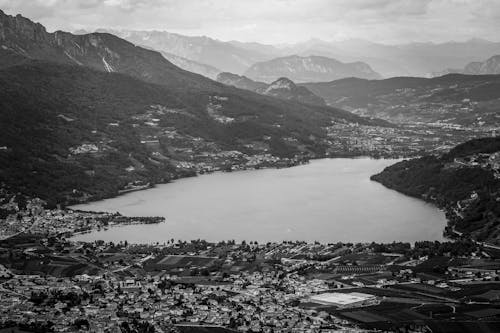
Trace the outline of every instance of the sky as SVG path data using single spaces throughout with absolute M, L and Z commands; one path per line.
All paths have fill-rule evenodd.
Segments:
M 92 31 L 98 28 L 136 30 L 163 30 L 188 35 L 203 35 L 222 40 L 234 40 L 272 44 L 294 43 L 315 38 L 326 40 L 364 39 L 379 43 L 396 44 L 414 42 L 428 42 L 461 41 L 473 38 L 481 38 L 499 42 L 500 22 L 500 0 L 0 0 L 0 9 L 11 15 L 20 14 L 45 25 L 49 31 L 61 30 L 72 31 L 83 29 Z

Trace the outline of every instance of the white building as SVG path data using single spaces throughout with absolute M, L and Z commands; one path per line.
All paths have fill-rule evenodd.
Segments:
M 314 295 L 308 298 L 310 302 L 317 303 L 324 305 L 333 305 L 339 308 L 344 308 L 357 307 L 368 306 L 378 304 L 377 296 L 363 293 L 353 292 L 351 293 L 326 293 Z

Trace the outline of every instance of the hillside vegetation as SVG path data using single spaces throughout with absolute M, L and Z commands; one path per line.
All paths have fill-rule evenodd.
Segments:
M 245 146 L 260 142 L 268 147 L 267 154 L 292 158 L 296 154 L 321 155 L 326 147 L 320 139 L 326 136 L 324 127 L 336 119 L 358 122 L 372 122 L 343 111 L 325 107 L 314 107 L 257 95 L 230 88 L 223 95 L 193 90 L 174 89 L 141 81 L 126 75 L 102 72 L 79 66 L 33 61 L 28 63 L 0 70 L 0 147 L 0 181 L 26 194 L 42 197 L 52 203 L 65 202 L 74 195 L 80 199 L 87 197 L 98 198 L 114 195 L 129 182 L 154 183 L 193 173 L 193 171 L 177 169 L 173 166 L 193 158 L 194 152 L 207 155 L 236 150 L 252 155 L 258 153 Z M 301 146 L 301 150 L 284 142 L 282 137 L 294 137 Z M 143 142 L 156 141 L 160 145 L 152 150 Z M 178 150 L 187 151 L 184 155 L 179 155 Z M 266 144 L 265 137 L 271 138 Z
M 500 105 L 500 75 L 472 75 L 451 74 L 431 79 L 414 77 L 398 77 L 382 80 L 368 80 L 353 78 L 339 80 L 330 82 L 308 83 L 301 84 L 325 100 L 328 105 L 345 109 L 359 115 L 375 117 L 404 124 L 411 122 L 440 124 L 456 126 L 488 127 L 494 128 L 500 126 L 500 120 L 497 116 Z
M 441 156 L 427 156 L 417 159 L 402 161 L 391 166 L 371 178 L 392 189 L 434 203 L 445 210 L 449 221 L 449 225 L 446 232 L 450 237 L 462 233 L 481 241 L 489 241 L 498 243 L 500 239 L 500 137 L 472 140 L 457 146 L 448 153 Z

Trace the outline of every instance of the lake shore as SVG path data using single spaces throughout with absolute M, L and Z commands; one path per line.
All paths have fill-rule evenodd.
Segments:
M 441 240 L 446 221 L 442 212 L 418 199 L 410 198 L 370 181 L 368 177 L 398 160 L 380 160 L 365 158 L 349 159 L 326 159 L 314 160 L 307 164 L 291 168 L 238 171 L 233 173 L 218 172 L 179 180 L 143 191 L 132 192 L 115 198 L 72 207 L 84 210 L 103 211 L 116 211 L 129 216 L 146 216 L 151 214 L 166 217 L 166 222 L 159 228 L 133 226 L 134 232 L 125 227 L 118 231 L 114 229 L 76 239 L 89 240 L 96 236 L 112 240 L 114 232 L 117 238 L 128 237 L 137 242 L 153 242 L 169 238 L 190 239 L 201 238 L 211 240 L 246 238 L 260 241 L 271 240 L 309 240 L 380 241 L 434 239 Z M 411 225 L 410 229 L 423 223 L 427 225 L 412 238 L 396 221 Z M 385 237 L 381 231 L 388 220 L 392 222 L 393 236 Z M 401 211 L 398 201 L 408 208 L 408 212 Z M 339 225 L 356 226 L 343 230 Z M 368 211 L 359 210 L 363 206 L 368 207 Z M 335 232 L 333 236 L 324 236 L 329 232 Z M 394 217 L 391 209 L 399 211 Z M 430 220 L 434 223 L 416 221 Z M 144 236 L 152 232 L 155 236 Z M 368 232 L 370 236 L 362 236 Z

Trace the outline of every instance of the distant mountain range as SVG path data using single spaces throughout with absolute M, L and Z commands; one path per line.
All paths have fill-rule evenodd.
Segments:
M 229 72 L 236 73 L 242 73 L 256 62 L 271 59 L 271 55 L 247 48 L 241 48 L 228 42 L 224 42 L 204 36 L 198 37 L 185 36 L 164 31 L 142 31 L 120 30 L 98 29 L 97 32 L 103 32 L 110 33 L 140 46 L 151 48 L 155 50 L 171 54 L 203 64 Z M 182 67 L 187 70 L 189 68 Z
M 462 68 L 471 62 L 482 60 L 496 54 L 500 54 L 500 43 L 479 39 L 471 39 L 463 42 L 425 43 L 413 43 L 394 45 L 381 44 L 359 39 L 352 39 L 341 41 L 325 41 L 317 39 L 312 39 L 308 41 L 294 44 L 273 46 L 254 43 L 231 42 L 236 46 L 243 48 L 248 48 L 255 52 L 269 54 L 271 58 L 282 57 L 292 55 L 297 55 L 305 57 L 312 55 L 323 56 L 336 59 L 343 62 L 355 62 L 359 61 L 367 63 L 375 72 L 380 73 L 383 77 L 404 76 L 420 76 L 427 77 L 446 68 Z
M 479 39 L 473 39 L 462 42 L 428 43 L 414 43 L 395 45 L 381 44 L 359 39 L 354 39 L 336 42 L 326 42 L 315 38 L 309 41 L 281 47 L 281 51 L 287 54 L 295 54 L 303 56 L 316 55 L 329 57 L 345 62 L 361 61 L 370 65 L 373 69 L 384 77 L 403 76 L 420 76 L 427 77 L 446 68 L 461 68 L 473 61 L 478 61 L 496 54 L 500 54 L 500 43 Z
M 477 62 L 496 54 L 500 54 L 500 43 L 479 39 L 472 39 L 461 42 L 429 43 L 414 43 L 395 45 L 376 43 L 360 39 L 353 39 L 342 41 L 326 41 L 315 39 L 300 43 L 283 45 L 270 45 L 254 42 L 248 43 L 236 41 L 225 42 L 204 36 L 200 37 L 187 36 L 161 31 L 123 31 L 100 29 L 97 32 L 109 32 L 138 45 L 150 48 L 214 67 L 224 72 L 243 74 L 257 62 L 263 62 L 278 58 L 295 55 L 303 57 L 320 56 L 331 58 L 344 63 L 361 62 L 368 64 L 375 72 L 386 78 L 396 76 L 414 76 L 429 77 L 448 68 L 462 68 L 471 62 Z M 266 81 L 270 82 L 281 76 L 277 76 Z M 290 75 L 282 75 L 296 81 Z
M 0 136 L 0 181 L 26 194 L 37 196 L 55 203 L 114 195 L 127 184 L 135 181 L 156 183 L 184 175 L 183 166 L 197 156 L 205 163 L 211 163 L 219 156 L 221 163 L 232 163 L 226 153 L 237 151 L 250 156 L 263 153 L 291 159 L 298 154 L 302 156 L 322 156 L 326 147 L 326 127 L 334 122 L 389 126 L 387 122 L 364 118 L 336 108 L 298 103 L 231 87 L 179 68 L 167 60 L 158 52 L 139 47 L 114 35 L 103 33 L 79 35 L 59 31 L 49 34 L 43 26 L 21 16 L 9 16 L 0 11 Z
M 361 62 L 347 63 L 343 63 L 334 59 L 318 56 L 313 56 L 304 57 L 294 56 L 283 57 L 264 62 L 257 63 L 250 67 L 244 74 L 250 78 L 258 81 L 271 82 L 281 77 L 286 77 L 295 82 L 324 82 L 349 77 L 354 77 L 370 79 L 380 79 L 381 75 L 373 71 L 369 65 Z
M 483 62 L 472 62 L 467 65 L 464 69 L 463 73 L 466 74 L 479 75 L 483 75 L 487 74 L 489 75 L 496 74 L 500 74 L 500 55 L 496 55 L 492 57 Z
M 247 77 L 225 72 L 219 74 L 216 80 L 227 85 L 234 86 L 238 88 L 253 91 L 260 94 L 276 97 L 281 99 L 297 101 L 303 103 L 317 105 L 326 105 L 326 102 L 320 97 L 316 95 L 306 88 L 301 86 L 297 86 L 294 82 L 287 78 L 280 78 L 269 84 L 262 82 L 252 80 Z

